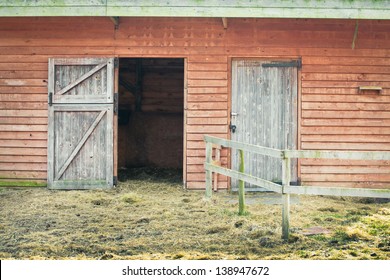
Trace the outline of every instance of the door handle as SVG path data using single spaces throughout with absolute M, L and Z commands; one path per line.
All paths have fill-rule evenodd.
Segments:
M 233 125 L 231 124 L 230 123 L 229 128 L 233 134 L 234 133 L 235 133 L 237 127 L 235 126 L 237 125 Z

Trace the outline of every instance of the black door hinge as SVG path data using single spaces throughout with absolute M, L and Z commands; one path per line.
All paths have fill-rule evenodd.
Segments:
M 303 68 L 302 67 L 302 60 L 300 59 L 291 61 L 286 62 L 282 62 L 276 61 L 270 63 L 266 63 L 262 64 L 263 69 L 264 68 L 277 67 L 296 67 L 299 69 Z
M 114 105 L 113 103 L 114 107 L 114 114 L 117 115 L 118 113 L 118 104 L 119 102 L 118 97 L 118 93 L 114 93 Z
M 117 176 L 113 176 L 113 185 L 116 186 L 117 186 L 118 182 L 118 180 Z
M 53 100 L 53 93 L 51 92 L 49 92 L 48 97 L 48 105 L 51 106 L 52 106 Z

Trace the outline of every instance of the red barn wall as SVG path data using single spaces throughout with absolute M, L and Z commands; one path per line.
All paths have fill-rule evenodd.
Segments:
M 205 133 L 222 137 L 229 137 L 228 129 L 230 101 L 230 63 L 232 58 L 249 57 L 302 58 L 303 65 L 300 75 L 299 108 L 299 148 L 305 149 L 348 150 L 390 150 L 390 21 L 360 20 L 355 49 L 351 48 L 355 30 L 355 20 L 253 19 L 228 19 L 228 28 L 224 30 L 221 18 L 120 18 L 120 27 L 116 31 L 110 18 L 91 18 L 0 18 L 0 178 L 5 179 L 46 179 L 47 132 L 47 66 L 49 57 L 89 57 L 93 56 L 146 57 L 175 57 L 186 58 L 186 87 L 185 122 L 187 187 L 191 189 L 205 188 L 203 166 L 205 152 L 202 138 Z M 390 162 L 364 162 L 301 160 L 300 175 L 303 182 L 310 184 L 360 186 L 389 187 L 390 179 Z M 366 95 L 358 93 L 358 87 L 369 85 L 380 86 L 384 89 L 380 95 Z M 227 180 L 221 176 L 219 183 L 221 188 L 228 187 Z M 222 151 L 223 164 L 228 164 L 227 151 Z

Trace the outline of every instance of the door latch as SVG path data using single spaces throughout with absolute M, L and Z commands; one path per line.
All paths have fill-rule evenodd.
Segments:
M 231 124 L 230 123 L 229 128 L 233 134 L 234 133 L 235 133 L 237 127 L 235 126 L 237 125 L 233 125 Z

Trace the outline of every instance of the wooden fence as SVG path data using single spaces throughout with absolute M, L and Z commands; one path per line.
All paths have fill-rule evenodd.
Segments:
M 245 205 L 244 191 L 244 182 L 250 183 L 264 188 L 270 191 L 282 194 L 282 237 L 287 240 L 289 235 L 290 211 L 290 194 L 322 195 L 335 196 L 367 197 L 378 198 L 390 198 L 390 189 L 375 189 L 355 188 L 337 187 L 315 186 L 290 186 L 291 169 L 291 158 L 339 159 L 358 160 L 390 160 L 390 152 L 381 152 L 377 151 L 363 152 L 328 151 L 306 150 L 281 150 L 238 142 L 220 138 L 205 135 L 204 140 L 206 143 L 206 160 L 205 164 L 206 176 L 206 198 L 211 198 L 212 194 L 212 173 L 218 173 L 239 180 L 239 212 L 243 214 Z M 244 151 L 282 159 L 282 185 L 244 173 Z M 222 167 L 218 159 L 213 161 L 213 147 L 217 150 L 215 154 L 220 155 L 219 150 L 224 147 L 240 150 L 240 170 L 238 171 Z

